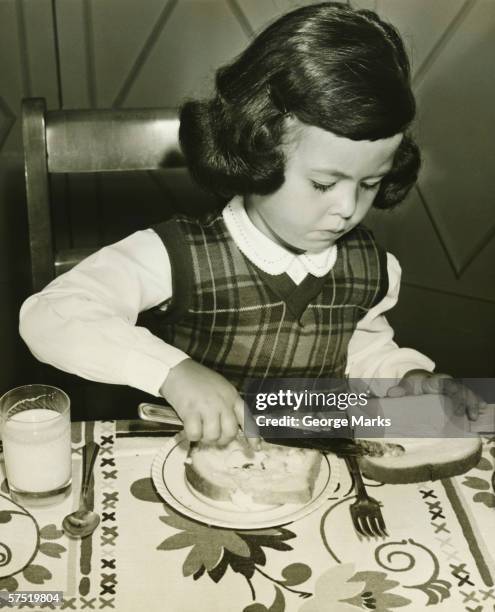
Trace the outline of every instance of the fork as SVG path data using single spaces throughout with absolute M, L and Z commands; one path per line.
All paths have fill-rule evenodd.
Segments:
M 350 455 L 344 457 L 349 471 L 355 483 L 356 495 L 356 500 L 350 507 L 351 517 L 355 528 L 358 533 L 365 537 L 388 537 L 385 524 L 381 510 L 381 503 L 368 495 L 363 480 L 357 457 Z

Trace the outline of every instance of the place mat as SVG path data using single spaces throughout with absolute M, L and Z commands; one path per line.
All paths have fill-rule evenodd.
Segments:
M 158 429 L 133 422 L 105 422 L 74 424 L 74 492 L 79 490 L 80 448 L 84 440 L 95 439 L 102 447 L 96 466 L 93 496 L 103 520 L 94 535 L 81 541 L 69 540 L 60 530 L 61 519 L 76 503 L 74 495 L 58 507 L 25 510 L 9 502 L 3 485 L 0 505 L 0 590 L 63 590 L 65 599 L 61 609 L 84 610 L 112 609 L 127 612 L 143 609 L 152 612 L 219 612 L 356 612 L 365 610 L 422 612 L 427 608 L 437 612 L 493 612 L 495 603 L 495 563 L 489 545 L 493 540 L 495 524 L 495 496 L 490 483 L 494 469 L 495 438 L 484 437 L 483 459 L 470 473 L 453 479 L 409 485 L 385 485 L 369 482 L 370 493 L 384 504 L 383 512 L 390 537 L 382 540 L 360 540 L 352 526 L 348 507 L 354 500 L 351 481 L 343 464 L 338 488 L 321 508 L 299 521 L 270 529 L 236 530 L 208 527 L 172 510 L 158 495 L 149 476 L 153 458 L 165 442 Z

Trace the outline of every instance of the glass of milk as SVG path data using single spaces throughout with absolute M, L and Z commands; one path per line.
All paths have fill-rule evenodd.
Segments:
M 70 400 L 65 392 L 53 386 L 34 384 L 12 389 L 0 398 L 0 430 L 3 446 L 6 473 L 10 491 L 14 500 L 20 503 L 29 503 L 37 505 L 59 501 L 68 495 L 71 485 L 72 466 L 71 459 L 71 437 Z

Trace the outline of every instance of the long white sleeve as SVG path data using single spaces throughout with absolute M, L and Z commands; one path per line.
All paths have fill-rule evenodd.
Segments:
M 104 248 L 86 259 L 70 271 L 51 282 L 43 291 L 28 298 L 22 306 L 20 314 L 20 334 L 34 355 L 40 360 L 58 368 L 94 381 L 128 385 L 158 396 L 160 387 L 171 368 L 187 357 L 183 352 L 165 343 L 144 328 L 135 326 L 139 312 L 158 305 L 169 298 L 172 293 L 171 269 L 167 252 L 160 238 L 151 230 L 144 230 L 133 234 L 119 242 Z
M 351 378 L 367 380 L 372 391 L 379 396 L 385 395 L 393 379 L 400 379 L 407 371 L 418 368 L 433 371 L 435 363 L 419 352 L 410 348 L 401 348 L 393 340 L 394 332 L 384 314 L 397 303 L 400 285 L 401 271 L 399 263 L 395 257 L 388 252 L 387 257 L 387 264 L 389 279 L 389 288 L 387 294 L 380 303 L 373 307 L 359 323 L 349 343 L 348 350 L 348 360 L 346 373 Z
M 104 248 L 49 284 L 43 291 L 28 298 L 22 306 L 20 316 L 20 333 L 34 355 L 41 361 L 88 379 L 108 383 L 129 385 L 158 396 L 159 389 L 171 368 L 188 356 L 184 353 L 153 335 L 146 329 L 135 325 L 139 312 L 157 306 L 172 296 L 171 266 L 167 251 L 161 240 L 152 229 L 138 232 L 115 244 Z M 360 321 L 349 343 L 347 373 L 350 378 L 379 379 L 399 378 L 409 370 L 418 368 L 432 370 L 435 364 L 419 352 L 406 348 L 399 348 L 393 340 L 393 332 L 384 315 L 397 301 L 400 282 L 400 267 L 395 257 L 388 255 L 389 290 L 385 298 Z M 293 274 L 293 254 L 287 261 L 287 274 Z M 384 394 L 378 389 L 372 389 L 377 395 Z M 263 244 L 253 247 L 263 250 Z

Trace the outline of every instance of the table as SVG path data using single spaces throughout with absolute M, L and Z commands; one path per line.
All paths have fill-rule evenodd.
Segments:
M 350 479 L 342 461 L 337 491 L 317 511 L 296 522 L 268 529 L 238 531 L 205 526 L 177 513 L 157 495 L 150 478 L 150 467 L 154 456 L 167 440 L 157 425 L 132 421 L 72 423 L 74 478 L 72 496 L 56 506 L 27 509 L 12 503 L 8 495 L 0 462 L 0 590 L 64 591 L 64 601 L 60 609 L 166 612 L 357 612 L 365 610 L 423 612 L 426 608 L 435 612 L 486 612 L 495 610 L 495 495 L 490 484 L 495 464 L 495 437 L 484 436 L 483 458 L 478 466 L 462 477 L 410 485 L 385 485 L 370 482 L 372 495 L 383 502 L 389 538 L 381 540 L 360 540 L 352 527 L 348 508 L 354 497 Z M 101 524 L 92 536 L 80 541 L 68 539 L 60 529 L 63 516 L 76 506 L 79 489 L 81 448 L 85 441 L 93 439 L 101 445 L 92 492 L 96 509 L 101 512 Z M 22 608 L 51 609 L 53 605 L 26 605 Z

